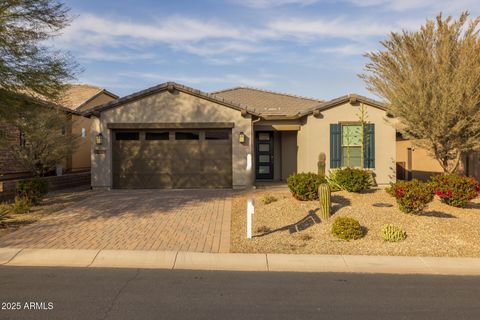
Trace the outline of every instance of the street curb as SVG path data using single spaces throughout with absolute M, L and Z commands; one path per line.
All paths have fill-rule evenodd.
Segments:
M 0 265 L 7 266 L 79 267 L 96 268 L 102 267 L 119 268 L 167 269 L 176 270 L 211 270 L 234 271 L 285 272 L 322 272 L 355 273 L 410 274 L 453 275 L 480 275 L 480 258 L 426 257 L 376 256 L 332 255 L 282 254 L 219 253 L 209 253 L 174 251 L 99 250 L 38 249 L 0 248 Z

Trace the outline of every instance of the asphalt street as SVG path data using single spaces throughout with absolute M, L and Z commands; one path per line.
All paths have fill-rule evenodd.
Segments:
M 290 319 L 450 319 L 480 319 L 480 277 L 426 276 L 329 273 L 234 272 L 126 269 L 64 268 L 12 267 L 0 267 L 0 298 L 1 304 L 0 319 L 207 319 Z

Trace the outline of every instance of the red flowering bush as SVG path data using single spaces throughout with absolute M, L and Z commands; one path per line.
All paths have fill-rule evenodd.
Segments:
M 478 196 L 480 192 L 480 183 L 474 178 L 462 176 L 454 174 L 450 174 L 446 175 L 438 175 L 431 178 L 434 189 L 434 193 L 439 197 L 442 202 L 455 207 L 462 207 L 470 201 Z
M 400 210 L 406 213 L 418 214 L 422 212 L 434 198 L 433 188 L 431 184 L 419 181 L 415 179 L 411 181 L 400 181 L 393 184 L 386 190 L 389 194 L 395 197 Z

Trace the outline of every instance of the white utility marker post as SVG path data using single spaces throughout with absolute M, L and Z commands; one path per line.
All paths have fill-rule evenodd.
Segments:
M 252 238 L 252 226 L 253 222 L 254 206 L 254 199 L 248 199 L 247 202 L 247 238 L 250 239 Z

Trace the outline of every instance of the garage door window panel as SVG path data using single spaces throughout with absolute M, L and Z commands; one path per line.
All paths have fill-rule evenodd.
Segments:
M 175 140 L 199 140 L 199 132 L 175 132 Z
M 116 132 L 115 135 L 115 139 L 118 141 L 132 141 L 139 140 L 140 134 L 139 136 L 139 132 Z
M 150 141 L 156 141 L 160 140 L 164 141 L 169 140 L 169 133 L 168 131 L 166 132 L 146 132 L 145 135 L 145 140 Z
M 205 140 L 219 140 L 228 141 L 229 139 L 229 132 L 225 130 L 209 130 L 205 132 Z

